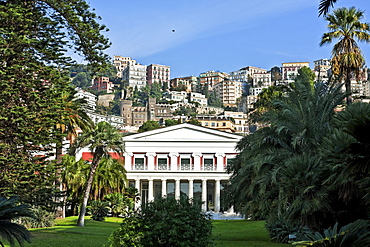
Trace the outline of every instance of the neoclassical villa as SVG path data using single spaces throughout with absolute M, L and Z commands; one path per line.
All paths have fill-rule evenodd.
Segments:
M 205 202 L 202 207 L 202 211 L 212 210 L 216 212 L 226 210 L 222 203 L 223 189 L 229 180 L 229 174 L 225 173 L 228 162 L 237 154 L 235 148 L 236 144 L 242 137 L 238 135 L 194 125 L 186 123 L 181 124 L 140 133 L 129 135 L 124 137 L 125 143 L 125 152 L 124 157 L 129 185 L 138 189 L 141 199 L 139 203 L 143 203 L 154 200 L 163 196 L 179 198 L 183 193 L 190 198 L 199 199 Z M 82 157 L 87 157 L 87 153 L 82 153 Z

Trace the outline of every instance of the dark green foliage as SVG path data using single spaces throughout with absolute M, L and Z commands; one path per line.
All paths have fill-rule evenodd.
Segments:
M 107 56 L 103 54 L 103 50 L 109 47 L 108 41 L 99 33 L 107 29 L 96 21 L 98 17 L 90 11 L 86 2 L 82 0 L 63 1 L 43 0 L 31 0 L 27 1 L 9 0 L 0 2 L 0 58 L 1 62 L 0 67 L 0 134 L 0 196 L 18 195 L 21 201 L 50 207 L 55 195 L 53 185 L 57 168 L 46 159 L 55 154 L 53 144 L 66 135 L 54 128 L 66 114 L 63 96 L 69 84 L 69 79 L 63 69 L 73 61 L 66 55 L 67 51 L 74 50 L 84 56 L 87 61 L 97 69 L 107 62 Z
M 202 126 L 201 122 L 200 122 L 196 119 L 195 118 L 192 118 L 188 121 L 186 122 L 194 125 L 201 126 Z
M 138 132 L 141 133 L 147 131 L 156 129 L 160 128 L 160 126 L 158 122 L 157 121 L 149 120 L 144 123 L 144 124 L 140 126 Z
M 11 222 L 11 221 L 23 216 L 26 217 L 34 217 L 28 206 L 24 205 L 18 205 L 17 203 L 18 199 L 15 197 L 11 197 L 8 199 L 0 196 L 0 245 L 4 246 L 2 241 L 8 242 L 12 247 L 16 245 L 16 243 L 20 244 L 22 247 L 24 242 L 31 242 L 31 235 L 25 227 L 21 225 Z
M 109 203 L 108 202 L 100 201 L 91 201 L 89 207 L 88 205 L 88 210 L 91 214 L 92 215 L 92 219 L 98 221 L 104 221 L 105 217 L 107 217 L 108 214 L 110 209 L 109 207 Z
M 113 232 L 109 239 L 109 243 L 108 247 L 142 247 L 146 246 L 144 240 L 145 232 L 148 230 L 145 224 L 144 220 L 138 212 L 130 211 L 126 213 L 120 226 L 120 228 Z
M 192 107 L 180 106 L 180 108 L 175 111 L 174 114 L 175 115 L 191 116 L 195 116 L 197 112 L 196 109 L 196 107 Z
M 33 213 L 33 217 L 21 217 L 15 221 L 17 223 L 24 226 L 28 229 L 33 228 L 40 228 L 53 227 L 55 224 L 55 213 L 50 212 L 43 209 L 44 208 L 32 206 L 29 210 Z
M 109 203 L 110 213 L 111 211 L 113 217 L 117 217 L 121 214 L 127 209 L 128 209 L 132 210 L 134 206 L 134 201 L 133 199 L 123 195 L 123 193 L 116 192 L 116 193 L 107 194 L 105 197 L 105 200 Z
M 212 92 L 209 97 L 208 100 L 208 105 L 210 106 L 219 107 L 223 107 L 223 105 L 222 101 L 218 95 L 217 95 L 215 91 L 212 91 Z
M 159 199 L 144 206 L 140 213 L 130 213 L 121 225 L 120 229 L 113 233 L 110 239 L 110 246 L 199 246 L 211 246 L 213 243 L 211 234 L 212 232 L 212 225 L 209 216 L 201 213 L 200 207 L 200 203 L 191 202 L 184 197 L 179 200 L 172 198 L 165 198 Z
M 316 247 L 361 247 L 370 246 L 370 220 L 358 220 L 354 222 L 346 225 L 339 229 L 338 228 L 338 223 L 335 224 L 333 228 L 331 227 L 324 230 L 323 234 L 317 232 L 314 234 L 310 233 L 304 234 L 299 234 L 296 236 L 300 239 L 304 240 L 293 243 L 293 245 L 299 245 L 297 246 L 306 245 Z
M 269 233 L 270 237 L 274 242 L 283 243 L 287 243 L 292 240 L 296 240 L 297 239 L 292 236 L 295 236 L 300 232 L 308 231 L 308 229 L 303 228 L 298 224 L 294 225 L 289 221 L 286 220 L 286 216 L 285 215 L 281 215 L 270 221 L 266 223 L 266 227 Z
M 166 119 L 165 121 L 165 125 L 166 127 L 174 125 L 179 124 L 179 121 L 178 120 L 170 119 Z
M 334 208 L 339 203 L 333 201 L 337 192 L 328 186 L 323 186 L 324 182 L 331 174 L 331 169 L 320 155 L 320 146 L 331 129 L 330 121 L 334 118 L 334 108 L 343 101 L 344 96 L 340 91 L 340 86 L 327 87 L 320 85 L 313 87 L 308 83 L 294 83 L 288 89 L 285 96 L 277 99 L 270 104 L 272 108 L 261 115 L 260 120 L 267 125 L 239 141 L 237 148 L 242 151 L 236 158 L 235 163 L 231 165 L 232 176 L 231 181 L 231 189 L 237 206 L 245 206 L 248 213 L 255 214 L 269 214 L 268 220 L 272 220 L 278 215 L 284 215 L 286 221 L 293 225 L 307 226 L 313 229 L 322 229 L 336 221 L 336 213 Z

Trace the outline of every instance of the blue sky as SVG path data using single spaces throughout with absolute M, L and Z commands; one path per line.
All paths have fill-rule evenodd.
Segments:
M 281 62 L 309 62 L 313 68 L 313 61 L 323 58 L 330 58 L 332 46 L 319 47 L 319 42 L 323 33 L 327 31 L 327 23 L 322 17 L 318 17 L 317 8 L 320 0 L 187 0 L 183 1 L 173 0 L 160 0 L 156 1 L 142 0 L 91 0 L 89 4 L 102 19 L 101 23 L 106 25 L 110 30 L 106 35 L 113 44 L 106 52 L 111 56 L 115 55 L 128 56 L 145 65 L 154 64 L 161 64 L 171 66 L 171 78 L 192 75 L 197 76 L 201 73 L 210 70 L 217 70 L 225 72 L 231 72 L 246 66 L 255 66 L 269 70 L 275 66 L 281 66 Z M 368 0 L 339 0 L 335 7 L 349 7 L 354 6 L 365 11 L 365 22 L 370 23 L 370 4 Z M 370 44 L 359 43 L 366 60 L 370 59 Z

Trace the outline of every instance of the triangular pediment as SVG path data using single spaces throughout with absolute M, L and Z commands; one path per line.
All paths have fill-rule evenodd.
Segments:
M 239 140 L 242 138 L 241 136 L 225 132 L 208 128 L 185 123 L 181 124 L 140 133 L 127 136 L 124 139 L 127 141 L 232 141 L 234 142 Z

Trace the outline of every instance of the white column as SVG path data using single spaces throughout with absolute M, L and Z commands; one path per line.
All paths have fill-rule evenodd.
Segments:
M 176 179 L 175 182 L 175 196 L 176 200 L 179 200 L 180 198 L 180 179 Z
M 193 199 L 193 193 L 194 195 L 193 188 L 193 181 L 194 181 L 193 179 L 189 179 L 188 182 L 189 183 L 188 194 L 189 199 Z
M 140 183 L 140 179 L 136 179 L 135 182 L 135 187 L 137 190 L 140 196 L 141 194 Z M 138 209 L 141 205 L 141 200 L 137 200 L 137 202 L 135 197 L 135 208 Z
M 194 158 L 194 171 L 200 171 L 200 167 L 201 159 L 202 154 L 198 152 L 194 152 L 192 155 Z
M 215 182 L 215 200 L 214 198 L 215 202 L 215 212 L 219 212 L 220 210 L 220 179 L 216 179 Z
M 171 159 L 170 163 L 171 167 L 171 171 L 177 171 L 178 169 L 178 162 L 177 158 L 178 159 L 177 157 L 180 155 L 177 153 L 170 153 L 169 155 Z
M 147 158 L 148 170 L 150 171 L 154 171 L 154 159 L 156 154 L 153 152 L 149 152 L 147 153 L 146 154 Z
M 206 212 L 207 208 L 207 179 L 203 179 L 202 182 L 202 211 L 205 212 Z
M 148 202 L 150 202 L 154 201 L 154 192 L 153 179 L 149 179 L 148 182 Z
M 223 173 L 224 169 L 224 160 L 225 154 L 223 153 L 216 153 L 215 157 L 216 155 L 217 164 L 216 171 L 222 171 Z
M 128 171 L 134 170 L 134 168 L 132 162 L 133 153 L 126 153 L 125 156 L 125 170 Z
M 167 195 L 167 184 L 166 179 L 162 179 L 162 197 L 166 197 Z

